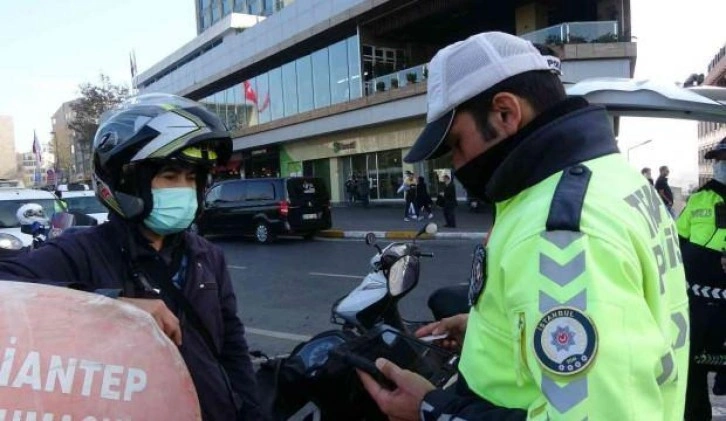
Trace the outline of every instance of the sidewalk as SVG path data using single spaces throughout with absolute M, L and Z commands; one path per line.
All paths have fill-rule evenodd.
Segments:
M 440 239 L 482 239 L 489 230 L 492 224 L 492 216 L 490 212 L 471 213 L 466 205 L 460 205 L 456 210 L 456 216 L 457 228 L 444 228 L 443 210 L 439 208 L 434 210 L 434 218 L 407 222 L 403 218 L 403 202 L 400 206 L 390 205 L 372 205 L 365 209 L 361 205 L 351 206 L 336 206 L 332 208 L 333 229 L 321 232 L 318 236 L 332 238 L 363 238 L 367 232 L 372 232 L 381 238 L 396 239 L 411 239 L 417 231 L 429 221 L 434 222 L 438 225 L 438 232 L 433 238 Z

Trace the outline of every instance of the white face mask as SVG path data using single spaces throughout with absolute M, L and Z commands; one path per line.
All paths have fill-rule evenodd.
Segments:
M 714 162 L 713 166 L 714 180 L 726 185 L 726 161 L 722 160 Z

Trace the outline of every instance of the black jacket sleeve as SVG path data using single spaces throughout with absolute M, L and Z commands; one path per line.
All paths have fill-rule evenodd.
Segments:
M 435 421 L 445 419 L 468 421 L 518 421 L 527 419 L 527 414 L 526 410 L 499 407 L 481 398 L 470 392 L 460 377 L 456 393 L 446 390 L 437 389 L 428 393 L 424 398 L 421 408 L 421 421 Z
M 84 258 L 81 246 L 72 239 L 60 237 L 29 253 L 23 254 L 10 260 L 0 262 L 0 279 L 5 280 L 40 283 L 74 288 L 88 291 L 92 289 L 90 268 L 88 264 L 88 258 Z
M 233 389 L 243 399 L 242 412 L 238 418 L 242 420 L 264 420 L 259 400 L 256 381 L 247 343 L 244 334 L 244 326 L 237 314 L 237 302 L 224 257 L 221 251 L 217 250 L 215 254 L 217 262 L 216 268 L 224 327 L 224 339 L 220 356 L 221 363 L 228 375 Z

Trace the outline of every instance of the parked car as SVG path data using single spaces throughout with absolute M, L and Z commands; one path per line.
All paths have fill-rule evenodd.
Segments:
M 68 191 L 59 191 L 60 198 L 68 207 L 67 211 L 86 214 L 96 219 L 100 225 L 108 220 L 108 210 L 97 198 L 94 191 L 90 190 L 70 190 Z
M 26 246 L 31 245 L 33 240 L 32 236 L 21 232 L 21 227 L 16 215 L 19 208 L 24 205 L 30 203 L 34 203 L 40 205 L 49 219 L 54 213 L 63 209 L 61 204 L 53 193 L 47 191 L 21 188 L 2 188 L 0 191 L 0 233 L 9 234 L 17 238 Z
M 244 179 L 224 181 L 212 186 L 205 195 L 204 210 L 196 226 L 199 234 L 233 234 L 252 235 L 260 243 L 269 243 L 278 235 L 301 235 L 307 239 L 312 238 L 318 231 L 329 229 L 332 225 L 329 192 L 321 179 L 309 177 L 285 178 Z

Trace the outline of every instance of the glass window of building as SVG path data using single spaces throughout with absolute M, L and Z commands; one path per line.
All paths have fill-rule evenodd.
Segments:
M 217 113 L 224 123 L 226 120 L 226 91 L 217 92 L 214 96 L 214 100 L 217 109 Z
M 314 101 L 315 108 L 322 108 L 330 105 L 330 73 L 328 55 L 328 49 L 324 48 L 312 54 L 313 87 Z
M 221 0 L 222 4 L 222 16 L 226 16 L 232 12 L 232 4 L 233 0 Z
M 257 105 L 259 117 L 258 124 L 263 124 L 270 121 L 270 102 L 269 79 L 268 73 L 265 73 L 255 78 L 257 99 Z
M 275 1 L 273 0 L 264 0 L 264 12 L 263 12 L 267 17 L 275 12 L 274 5 Z
M 399 148 L 394 150 L 382 151 L 376 153 L 378 190 L 380 199 L 391 199 L 397 197 L 397 190 L 402 181 L 402 154 Z
M 358 37 L 357 35 L 350 38 L 346 41 L 347 45 L 348 53 L 349 81 L 350 99 L 356 99 L 362 96 L 361 62 L 359 47 Z
M 219 3 L 215 2 L 211 5 L 212 19 L 211 21 L 212 25 L 221 19 L 221 8 Z
M 271 116 L 271 120 L 278 119 L 284 117 L 284 100 L 283 93 L 282 70 L 280 67 L 269 71 L 270 108 Z
M 297 80 L 295 66 L 295 62 L 285 64 L 282 68 L 282 76 L 284 99 L 284 116 L 291 116 L 298 113 Z
M 298 109 L 300 113 L 312 110 L 314 105 L 313 96 L 313 82 L 312 71 L 311 56 L 305 56 L 296 61 L 297 82 L 298 100 Z
M 344 40 L 329 46 L 330 87 L 331 103 L 335 104 L 347 101 L 349 100 L 349 79 L 348 68 L 347 45 L 345 40 Z
M 249 14 L 256 15 L 262 15 L 263 9 L 263 0 L 248 0 L 248 8 Z
M 245 0 L 234 0 L 233 8 L 234 12 L 239 13 L 247 13 L 247 1 Z

